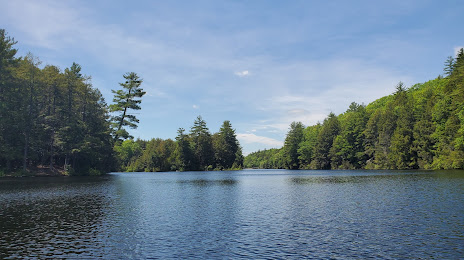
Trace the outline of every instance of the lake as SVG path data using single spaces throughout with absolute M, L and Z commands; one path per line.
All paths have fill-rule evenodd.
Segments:
M 464 257 L 464 171 L 297 171 L 275 170 L 245 170 L 225 172 L 116 173 L 98 177 L 0 178 L 0 259 L 38 258 L 171 259 L 240 259 L 292 259 L 311 258 L 324 259 L 377 258 L 381 259 L 416 258 L 456 259 Z

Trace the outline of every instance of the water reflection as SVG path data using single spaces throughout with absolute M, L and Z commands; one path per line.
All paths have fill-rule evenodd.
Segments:
M 76 179 L 71 180 L 64 178 L 57 179 L 53 178 L 49 180 L 33 180 L 29 179 L 21 180 L 8 180 L 1 183 L 0 202 L 0 259 L 17 259 L 26 257 L 41 258 L 54 256 L 79 257 L 84 256 L 89 247 L 101 247 L 102 243 L 97 239 L 99 230 L 95 228 L 100 226 L 104 217 L 103 208 L 109 204 L 108 197 L 102 196 L 101 190 L 105 190 L 107 186 L 101 185 L 100 180 L 83 181 Z
M 195 179 L 191 180 L 181 180 L 175 181 L 179 184 L 188 184 L 200 186 L 220 185 L 235 185 L 239 182 L 237 180 L 231 179 L 221 179 L 217 180 L 199 179 Z
M 269 171 L 245 171 L 226 173 L 159 173 L 117 174 L 96 178 L 0 179 L 0 258 L 81 258 L 138 259 L 156 258 L 165 259 L 267 258 L 271 259 L 332 258 L 428 258 L 455 259 L 464 255 L 464 222 L 462 218 L 464 195 L 464 171 L 445 172 L 333 171 Z

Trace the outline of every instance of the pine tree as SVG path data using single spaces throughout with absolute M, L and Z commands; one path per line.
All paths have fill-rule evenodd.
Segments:
M 323 123 L 322 128 L 318 136 L 317 143 L 315 147 L 314 155 L 314 159 L 312 163 L 312 168 L 321 169 L 330 169 L 331 165 L 330 151 L 332 147 L 334 141 L 340 131 L 340 124 L 337 118 L 334 113 L 330 113 Z
M 449 56 L 445 62 L 445 69 L 444 67 L 445 76 L 450 76 L 454 70 L 455 66 L 455 59 L 451 56 Z
M 24 172 L 27 170 L 29 160 L 31 144 L 31 137 L 36 129 L 36 119 L 38 114 L 37 103 L 39 83 L 39 76 L 40 70 L 37 66 L 41 64 L 41 61 L 31 53 L 28 53 L 26 57 L 21 60 L 20 67 L 18 70 L 18 76 L 21 82 L 24 97 L 22 101 L 22 113 L 23 111 L 22 120 L 22 132 L 24 136 L 23 161 L 22 168 Z
M 217 168 L 226 169 L 232 168 L 235 162 L 236 167 L 240 167 L 243 166 L 243 158 L 238 140 L 237 140 L 235 131 L 232 127 L 231 122 L 227 120 L 223 122 L 223 123 L 218 133 L 213 136 L 215 137 L 214 148 Z
M 115 96 L 113 100 L 114 104 L 110 105 L 110 112 L 118 114 L 112 117 L 112 127 L 114 130 L 114 140 L 118 142 L 120 137 L 126 139 L 130 137 L 129 133 L 122 127 L 128 126 L 128 127 L 133 129 L 137 128 L 137 124 L 139 121 L 136 116 L 129 113 L 129 110 L 140 110 L 141 97 L 146 94 L 140 86 L 142 81 L 136 73 L 132 72 L 127 73 L 123 76 L 126 81 L 123 83 L 119 83 L 123 89 L 117 90 L 112 90 Z
M 368 119 L 364 105 L 359 105 L 353 102 L 343 116 L 344 118 L 341 128 L 342 128 L 340 135 L 337 136 L 335 140 L 331 151 L 332 163 L 332 168 L 343 168 L 347 169 L 356 168 L 362 168 L 367 160 L 365 152 L 364 141 L 365 138 L 364 133 Z
M 59 130 L 62 123 L 60 116 L 63 107 L 62 102 L 63 98 L 61 93 L 64 88 L 64 77 L 60 72 L 59 68 L 55 66 L 47 65 L 43 70 L 44 93 L 46 94 L 46 101 L 41 114 L 42 119 L 41 122 L 41 127 L 46 133 L 46 137 L 44 137 L 48 142 L 49 150 L 48 148 L 49 156 L 49 167 L 52 171 L 54 168 L 56 152 L 61 147 L 62 143 L 59 137 Z
M 292 122 L 289 130 L 286 137 L 283 149 L 284 158 L 285 162 L 285 167 L 288 169 L 298 169 L 300 166 L 299 155 L 298 149 L 300 144 L 303 140 L 304 135 L 303 133 L 304 129 L 304 125 L 300 122 Z
M 19 99 L 21 98 L 21 94 L 19 94 L 19 87 L 14 77 L 14 69 L 18 66 L 19 59 L 15 57 L 17 50 L 13 46 L 17 43 L 13 38 L 9 37 L 4 29 L 0 29 L 0 144 L 0 165 L 4 165 L 7 171 L 12 171 L 12 162 L 19 157 L 19 153 L 17 141 L 19 139 L 17 134 L 21 132 L 17 123 L 18 119 L 18 108 L 20 105 Z
M 191 128 L 190 135 L 192 141 L 194 154 L 196 159 L 197 165 L 196 169 L 202 170 L 206 170 L 213 166 L 214 162 L 214 153 L 211 135 L 208 128 L 207 129 L 206 123 L 201 116 L 198 116 L 194 123 L 193 127 Z
M 177 143 L 176 152 L 175 150 L 177 160 L 176 165 L 177 165 L 177 169 L 183 171 L 190 170 L 194 170 L 194 156 L 189 136 L 185 134 L 185 129 L 181 128 L 179 128 L 177 132 L 178 134 L 176 138 Z

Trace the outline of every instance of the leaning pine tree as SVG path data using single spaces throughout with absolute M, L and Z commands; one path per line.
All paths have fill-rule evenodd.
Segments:
M 114 138 L 114 142 L 118 142 L 119 138 L 126 139 L 131 137 L 128 132 L 124 128 L 126 125 L 133 129 L 137 128 L 137 124 L 139 121 L 134 115 L 129 113 L 129 109 L 135 110 L 139 110 L 141 109 L 140 105 L 142 96 L 146 93 L 140 86 L 142 82 L 142 78 L 141 80 L 136 73 L 132 72 L 127 73 L 123 76 L 126 80 L 125 83 L 118 83 L 124 88 L 119 90 L 111 90 L 115 94 L 113 100 L 114 104 L 110 105 L 109 108 L 110 112 L 117 114 L 111 118 Z

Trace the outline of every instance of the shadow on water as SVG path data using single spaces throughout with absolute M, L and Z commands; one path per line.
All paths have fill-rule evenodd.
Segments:
M 116 173 L 101 177 L 61 178 L 0 179 L 0 259 L 48 258 L 113 259 L 244 259 L 265 258 L 272 259 L 337 258 L 342 259 L 363 258 L 400 259 L 458 259 L 464 255 L 463 231 L 464 171 L 269 171 L 244 171 L 226 175 L 219 173 L 146 173 L 134 174 Z
M 441 171 L 383 171 L 379 172 L 373 171 L 364 172 L 364 175 L 336 175 L 322 176 L 318 175 L 312 176 L 302 176 L 292 177 L 287 180 L 292 184 L 302 185 L 309 184 L 326 184 L 349 183 L 362 183 L 383 180 L 404 180 L 408 179 L 412 180 L 420 178 L 421 179 L 431 178 L 436 179 L 464 179 L 464 170 L 443 170 Z M 344 171 L 343 174 L 347 172 L 348 171 Z
M 239 181 L 232 179 L 210 180 L 205 179 L 195 179 L 191 180 L 180 180 L 176 181 L 176 183 L 181 184 L 185 184 L 199 186 L 208 186 L 221 185 L 221 186 L 236 185 L 238 182 Z
M 99 234 L 99 228 L 104 218 L 104 210 L 110 202 L 108 195 L 111 189 L 106 183 L 108 177 L 91 178 L 57 178 L 52 177 L 48 178 L 35 178 L 0 181 L 0 259 L 19 259 L 26 256 L 32 258 L 43 258 L 64 256 L 69 257 L 97 257 L 100 253 L 98 248 L 102 246 L 101 242 L 98 238 Z

